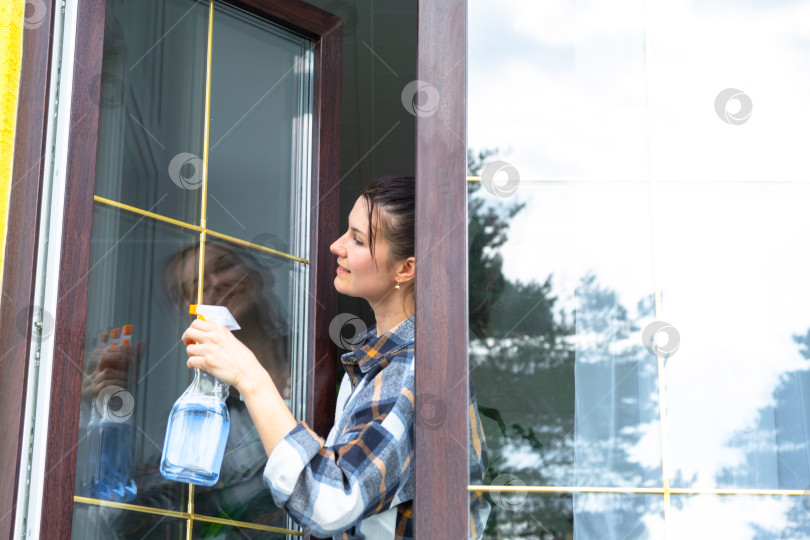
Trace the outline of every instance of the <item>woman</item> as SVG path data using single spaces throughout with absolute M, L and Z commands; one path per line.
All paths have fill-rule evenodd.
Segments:
M 263 476 L 278 506 L 284 507 L 293 519 L 317 536 L 376 540 L 413 538 L 414 318 L 415 255 L 414 247 L 415 183 L 412 177 L 387 177 L 368 184 L 349 214 L 349 229 L 330 246 L 337 263 L 334 285 L 339 293 L 366 299 L 373 309 L 376 322 L 356 344 L 357 348 L 341 357 L 347 372 L 340 387 L 335 425 L 325 441 L 293 417 L 271 379 L 252 353 L 224 328 L 210 322 L 195 320 L 183 336 L 189 357 L 188 366 L 203 369 L 237 388 L 243 397 L 269 458 Z M 480 537 L 489 507 L 479 495 L 473 500 L 470 537 Z M 486 459 L 483 444 L 468 458 L 476 481 L 482 481 Z M 484 435 L 476 415 L 470 425 L 481 442 Z

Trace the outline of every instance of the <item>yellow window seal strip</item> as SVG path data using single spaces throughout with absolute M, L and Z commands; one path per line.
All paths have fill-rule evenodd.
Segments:
M 0 3 L 0 287 L 2 287 L 3 257 L 5 246 L 14 150 L 14 140 L 17 112 L 18 95 L 20 79 L 22 52 L 22 39 L 25 11 L 25 0 L 14 0 Z

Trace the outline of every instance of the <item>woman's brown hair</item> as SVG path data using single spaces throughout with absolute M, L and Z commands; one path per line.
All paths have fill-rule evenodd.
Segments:
M 375 248 L 375 229 L 372 222 L 374 208 L 377 207 L 379 230 L 389 245 L 388 264 L 391 268 L 396 263 L 415 255 L 415 177 L 387 176 L 374 180 L 363 189 L 361 196 L 365 199 L 368 210 L 369 249 L 373 260 Z M 415 278 L 404 286 L 403 299 L 408 298 L 414 299 L 415 287 Z

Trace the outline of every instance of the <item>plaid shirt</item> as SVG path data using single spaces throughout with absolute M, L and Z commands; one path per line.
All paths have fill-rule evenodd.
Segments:
M 277 504 L 305 529 L 317 536 L 356 540 L 412 539 L 414 483 L 413 452 L 414 392 L 414 317 L 412 316 L 395 329 L 378 337 L 374 325 L 356 343 L 358 348 L 341 356 L 347 372 L 340 388 L 335 424 L 326 441 L 316 434 L 302 421 L 278 444 L 268 459 L 264 473 L 264 480 Z M 469 463 L 472 482 L 482 482 L 486 466 L 486 453 L 483 432 L 472 392 L 469 407 L 471 420 L 468 430 L 470 442 Z M 470 496 L 470 538 L 481 538 L 490 507 L 479 492 Z

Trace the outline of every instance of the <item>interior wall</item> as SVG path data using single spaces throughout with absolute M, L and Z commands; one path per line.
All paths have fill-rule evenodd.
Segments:
M 417 4 L 415 0 L 313 0 L 309 2 L 344 19 L 341 131 L 341 177 L 334 180 L 340 184 L 340 223 L 342 232 L 348 228 L 348 216 L 364 186 L 377 177 L 388 175 L 414 176 L 415 172 L 415 117 L 403 106 L 401 97 L 404 86 L 416 79 L 417 39 Z M 374 315 L 366 301 L 339 294 L 338 313 L 350 313 L 361 317 L 367 325 L 373 324 Z

